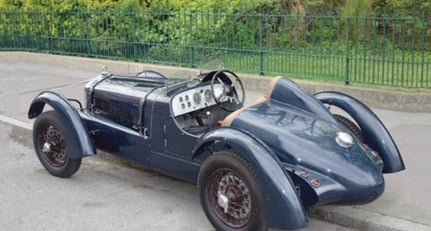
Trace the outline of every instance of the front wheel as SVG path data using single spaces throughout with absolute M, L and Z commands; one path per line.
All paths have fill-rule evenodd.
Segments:
M 63 127 L 61 119 L 55 111 L 47 111 L 38 116 L 33 125 L 33 141 L 35 150 L 39 160 L 46 170 L 51 174 L 58 177 L 66 178 L 71 176 L 79 170 L 81 162 L 81 158 L 75 159 L 69 159 L 69 143 L 65 134 L 65 128 Z
M 199 173 L 198 180 L 198 187 L 201 204 L 208 219 L 217 230 L 234 231 L 266 230 L 263 212 L 263 196 L 255 175 L 250 165 L 238 153 L 231 151 L 221 151 L 207 158 L 203 164 Z

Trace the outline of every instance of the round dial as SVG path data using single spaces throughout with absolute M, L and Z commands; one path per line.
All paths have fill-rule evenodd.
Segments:
M 209 103 L 210 101 L 211 103 L 212 97 L 211 90 L 207 89 L 207 91 L 206 89 L 204 93 L 205 99 L 205 101 Z
M 201 95 L 197 92 L 196 91 L 193 95 L 193 99 L 194 103 L 198 105 L 199 104 L 200 104 L 202 100 Z

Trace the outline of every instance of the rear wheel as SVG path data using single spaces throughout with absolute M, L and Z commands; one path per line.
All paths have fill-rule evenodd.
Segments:
M 77 159 L 69 159 L 69 143 L 65 134 L 65 129 L 59 116 L 55 111 L 47 111 L 38 116 L 33 125 L 33 142 L 36 153 L 41 163 L 48 172 L 54 176 L 66 178 L 71 176 L 79 170 L 81 162 L 81 158 Z
M 201 203 L 204 211 L 208 219 L 217 230 L 236 231 L 266 230 L 263 213 L 263 197 L 254 173 L 252 169 L 246 161 L 238 153 L 231 151 L 221 151 L 207 158 L 200 170 L 198 180 L 198 185 Z

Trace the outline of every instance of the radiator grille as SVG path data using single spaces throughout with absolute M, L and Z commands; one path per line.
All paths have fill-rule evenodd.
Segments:
M 132 126 L 135 124 L 137 116 L 138 111 L 134 113 L 134 110 L 116 103 L 97 98 L 95 98 L 95 108 L 97 113 L 109 118 L 110 119 L 114 120 L 116 122 L 126 126 Z

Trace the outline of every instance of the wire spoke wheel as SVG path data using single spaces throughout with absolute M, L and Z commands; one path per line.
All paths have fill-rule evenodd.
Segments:
M 211 206 L 220 220 L 227 225 L 233 228 L 242 228 L 248 224 L 252 215 L 252 201 L 250 193 L 250 190 L 242 179 L 237 175 L 228 169 L 219 169 L 212 174 L 208 179 L 208 188 L 207 186 L 209 201 Z

